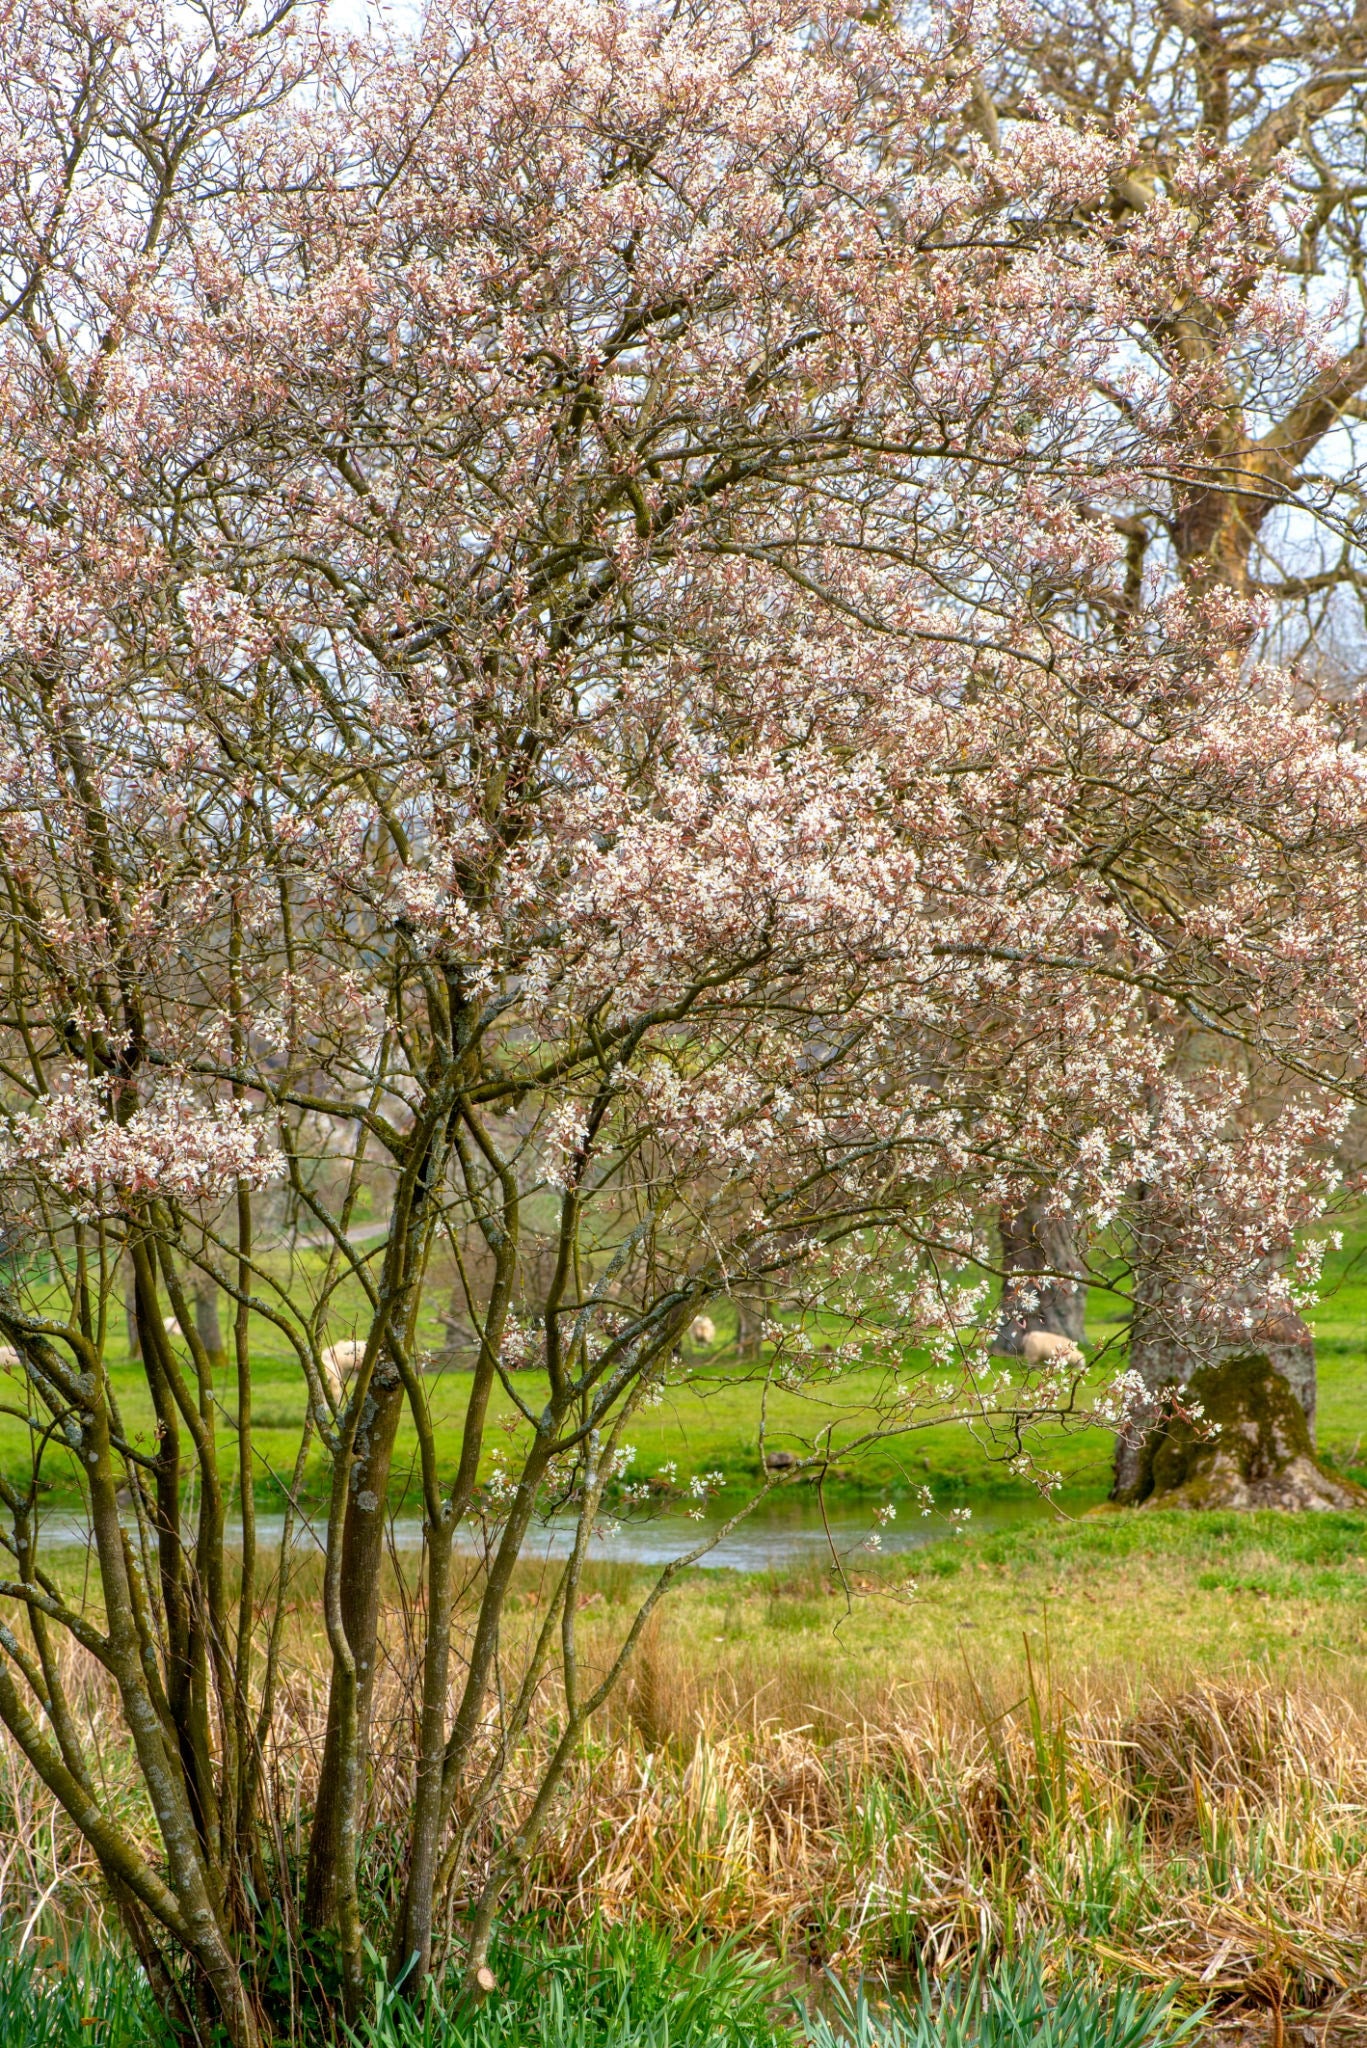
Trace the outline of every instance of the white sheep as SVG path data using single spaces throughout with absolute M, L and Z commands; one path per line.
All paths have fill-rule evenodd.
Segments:
M 9 1370 L 17 1368 L 20 1363 L 19 1355 L 16 1349 L 8 1344 L 0 1344 L 0 1369 Z
M 1081 1347 L 1071 1338 L 1046 1330 L 1033 1330 L 1025 1334 L 1020 1352 L 1027 1366 L 1035 1366 L 1056 1362 L 1064 1362 L 1081 1365 L 1085 1362 Z
M 366 1347 L 364 1340 L 348 1339 L 339 1341 L 327 1347 L 321 1354 L 320 1361 L 323 1376 L 334 1406 L 340 1407 L 343 1397 L 345 1378 L 357 1369 L 365 1355 Z
M 704 1313 L 694 1318 L 690 1327 L 690 1332 L 693 1342 L 707 1348 L 715 1343 L 717 1331 L 714 1321 Z

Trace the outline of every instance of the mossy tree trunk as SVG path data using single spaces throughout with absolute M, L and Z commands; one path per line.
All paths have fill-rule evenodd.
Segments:
M 1130 1427 L 1117 1438 L 1111 1499 L 1130 1505 L 1141 1497 L 1142 1471 L 1148 1439 L 1160 1416 L 1166 1390 L 1194 1385 L 1197 1378 L 1216 1387 L 1229 1367 L 1234 1403 L 1251 1396 L 1240 1377 L 1239 1365 L 1251 1352 L 1265 1359 L 1299 1407 L 1311 1453 L 1315 1442 L 1317 1389 L 1316 1360 L 1312 1331 L 1300 1314 L 1268 1303 L 1268 1274 L 1254 1276 L 1229 1302 L 1224 1334 L 1199 1325 L 1192 1306 L 1169 1277 L 1141 1279 L 1136 1299 L 1128 1363 L 1149 1391 L 1149 1400 L 1132 1414 Z
M 1363 1489 L 1326 1471 L 1317 1460 L 1305 1411 L 1284 1371 L 1268 1353 L 1244 1349 L 1194 1373 L 1179 1405 L 1164 1404 L 1139 1447 L 1130 1499 L 1135 1506 L 1156 1508 L 1323 1510 L 1359 1508 L 1367 1502 Z

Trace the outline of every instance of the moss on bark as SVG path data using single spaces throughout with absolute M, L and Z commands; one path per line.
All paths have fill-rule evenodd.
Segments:
M 1177 1403 L 1167 1402 L 1144 1441 L 1134 1485 L 1121 1498 L 1124 1504 L 1168 1508 L 1324 1510 L 1360 1508 L 1367 1503 L 1367 1492 L 1329 1472 L 1317 1461 L 1304 1410 L 1286 1379 L 1265 1353 L 1245 1350 L 1195 1372 Z M 1183 1410 L 1199 1409 L 1199 1420 Z

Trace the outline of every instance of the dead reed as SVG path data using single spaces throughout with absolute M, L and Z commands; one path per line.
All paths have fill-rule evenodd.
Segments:
M 560 1923 L 637 1913 L 684 1933 L 738 1934 L 799 1964 L 861 1969 L 948 1965 L 983 1947 L 1012 1946 L 1028 1938 L 1233 2008 L 1352 2010 L 1367 2002 L 1367 1716 L 1360 1701 L 1310 1671 L 1278 1683 L 1246 1674 L 1168 1685 L 1110 1674 L 1058 1677 L 1030 1658 L 986 1678 L 950 1668 L 868 1699 L 856 1683 L 816 1690 L 798 1659 L 776 1687 L 774 1668 L 706 1674 L 686 1641 L 663 1628 L 652 1633 L 614 1713 L 582 1751 L 532 1869 L 524 1905 Z M 33 1938 L 108 1916 L 90 1855 L 8 1747 L 0 1743 L 0 1920 Z M 323 1660 L 302 1603 L 267 1757 L 269 1824 L 285 1919 L 294 1932 L 293 1884 L 306 1844 L 326 1704 Z M 393 1859 L 409 1797 L 413 1693 L 399 1614 L 394 1655 L 379 1690 L 367 1823 L 367 1891 L 376 1902 L 398 1878 Z M 131 1825 L 139 1820 L 112 1705 L 93 1666 L 80 1669 L 78 1691 L 93 1750 Z M 467 1815 L 482 1860 L 514 1816 L 555 1733 L 556 1700 L 548 1694 L 497 1808 Z M 444 1925 L 457 1938 L 465 1899 L 450 1898 Z
M 1361 2000 L 1367 1985 L 1367 1719 L 1351 1699 L 1251 1681 L 1205 1682 L 1178 1692 L 1060 1689 L 1038 1668 L 990 1692 L 965 1675 L 902 1690 L 875 1722 L 863 1717 L 832 1733 L 832 1702 L 815 1702 L 806 1727 L 760 1718 L 720 1695 L 697 1705 L 687 1726 L 688 1675 L 670 1670 L 669 1645 L 653 1645 L 621 1724 L 582 1765 L 538 1865 L 532 1903 L 569 1912 L 636 1909 L 676 1925 L 747 1933 L 791 1957 L 848 1970 L 949 1963 L 970 1952 L 1031 1937 L 1218 2002 L 1320 2008 Z M 662 1700 L 684 1708 L 661 1724 Z

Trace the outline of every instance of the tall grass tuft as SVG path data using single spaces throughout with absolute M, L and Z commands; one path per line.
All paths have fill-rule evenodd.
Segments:
M 29 1950 L 0 1954 L 0 2043 L 5 2048 L 175 2048 L 142 1974 L 121 1950 L 80 1943 L 65 1962 L 42 1963 Z
M 665 1933 L 633 1920 L 614 1926 L 596 1919 L 577 1939 L 555 1942 L 531 1928 L 500 1946 L 493 1959 L 499 1990 L 488 2002 L 473 2008 L 448 1995 L 417 2011 L 381 1988 L 379 2017 L 356 2041 L 356 2048 L 789 2048 L 795 2039 L 787 1973 L 773 1961 L 741 1948 L 734 1940 L 677 1948 Z
M 1131 1984 L 1107 1985 L 1091 1971 L 1048 1989 L 1039 1953 L 1033 1950 L 952 1975 L 935 1984 L 922 1974 L 919 1998 L 871 2006 L 862 1988 L 855 1996 L 839 1995 L 832 2010 L 811 2015 L 804 2026 L 806 2048 L 1179 2048 L 1191 2041 L 1205 2016 L 1200 2012 L 1183 2017 L 1175 2009 L 1173 1990 L 1160 1993 Z

